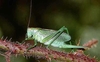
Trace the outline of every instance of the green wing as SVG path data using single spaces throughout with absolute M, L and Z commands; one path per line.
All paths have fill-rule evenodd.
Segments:
M 45 43 L 45 42 L 50 40 L 51 39 L 56 35 L 52 33 L 53 34 L 51 34 L 43 39 L 42 42 Z

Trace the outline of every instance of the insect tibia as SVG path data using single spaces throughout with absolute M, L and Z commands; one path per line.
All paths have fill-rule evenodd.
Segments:
M 80 46 L 72 45 L 64 44 L 58 47 L 63 48 L 71 48 L 82 49 L 83 50 L 89 48 L 84 46 Z

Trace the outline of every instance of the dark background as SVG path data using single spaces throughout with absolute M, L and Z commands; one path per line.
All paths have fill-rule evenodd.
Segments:
M 94 38 L 100 40 L 99 37 L 100 39 L 100 1 L 98 0 L 33 0 L 32 9 L 32 15 L 31 20 L 30 27 L 36 27 L 52 29 L 58 30 L 59 29 L 63 26 L 65 26 L 67 27 L 72 38 L 73 44 L 75 44 L 75 41 L 79 41 L 80 39 L 81 45 L 90 40 Z M 25 38 L 25 36 L 29 19 L 29 15 L 30 7 L 29 9 L 30 4 L 30 0 L 0 0 L 0 37 L 4 36 L 5 37 L 3 38 L 8 37 L 8 39 L 12 38 L 12 41 L 17 41 L 22 42 Z M 99 44 L 98 42 L 97 47 L 91 48 L 90 50 L 86 51 L 86 54 L 89 54 L 91 57 L 96 56 L 99 60 L 100 58 L 99 54 L 100 48 L 99 49 L 100 42 Z M 12 57 L 12 62 L 29 62 L 37 60 L 36 58 L 26 59 L 22 57 Z M 5 62 L 4 56 L 3 58 L 1 55 L 0 61 Z M 38 60 L 40 61 L 39 58 Z M 44 62 L 43 60 L 42 62 Z

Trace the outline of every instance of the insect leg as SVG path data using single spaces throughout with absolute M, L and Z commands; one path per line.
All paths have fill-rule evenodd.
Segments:
M 72 48 L 71 52 L 74 52 L 74 49 L 72 47 L 71 50 Z M 72 45 L 71 41 L 70 44 L 71 45 Z
M 27 50 L 29 50 L 33 48 L 37 45 L 37 41 L 35 39 L 34 41 L 34 45 L 29 47 Z
M 64 32 L 64 29 L 67 33 L 68 35 L 69 33 L 68 29 L 64 26 L 62 28 Z
M 25 37 L 26 39 L 21 42 L 22 43 L 26 42 L 24 41 L 27 40 L 27 34 L 25 34 Z
M 50 44 L 47 47 L 49 47 L 66 30 L 69 35 L 68 29 L 64 26 L 58 30 L 56 33 L 52 34 L 43 39 L 43 42 L 45 42 L 51 40 Z M 53 38 L 53 39 L 52 38 Z M 52 40 L 51 39 L 52 39 Z
M 68 30 L 64 25 L 63 27 L 59 29 L 56 33 L 53 33 L 43 39 L 42 41 L 44 44 L 47 40 L 48 41 L 56 36 L 57 37 L 56 35 L 60 32 L 62 32 L 60 33 L 64 32 L 65 29 L 68 35 L 69 34 Z
M 57 32 L 59 33 L 55 35 L 53 41 L 52 39 L 50 43 L 47 47 L 51 46 L 51 44 L 63 33 L 61 32 Z

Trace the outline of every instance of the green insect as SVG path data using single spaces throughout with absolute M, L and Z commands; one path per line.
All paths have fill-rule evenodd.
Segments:
M 37 42 L 39 42 L 45 45 L 47 45 L 47 47 L 51 46 L 61 48 L 80 48 L 84 49 L 87 47 L 82 46 L 78 46 L 64 43 L 67 42 L 69 42 L 71 40 L 71 36 L 69 34 L 68 30 L 64 25 L 63 27 L 58 30 L 58 31 L 50 29 L 34 28 L 28 28 L 27 31 L 25 40 L 34 40 L 35 44 L 28 49 L 30 49 L 37 45 Z M 29 21 L 30 23 L 31 13 L 31 9 L 30 9 L 30 14 Z M 33 8 L 32 7 L 32 0 L 31 1 L 31 3 L 30 8 Z M 29 24 L 28 25 L 29 27 Z
M 28 49 L 30 49 L 37 45 L 37 42 L 44 43 L 42 44 L 49 46 L 47 47 L 51 46 L 61 48 L 80 48 L 84 49 L 87 47 L 81 46 L 71 45 L 64 43 L 70 41 L 71 40 L 71 36 L 70 36 L 68 31 L 66 27 L 64 25 L 63 27 L 58 30 L 59 31 L 49 29 L 35 28 L 28 28 L 27 31 L 26 37 L 27 36 L 25 40 L 35 40 L 35 44 L 31 47 Z M 64 32 L 65 30 L 66 32 L 67 33 Z

